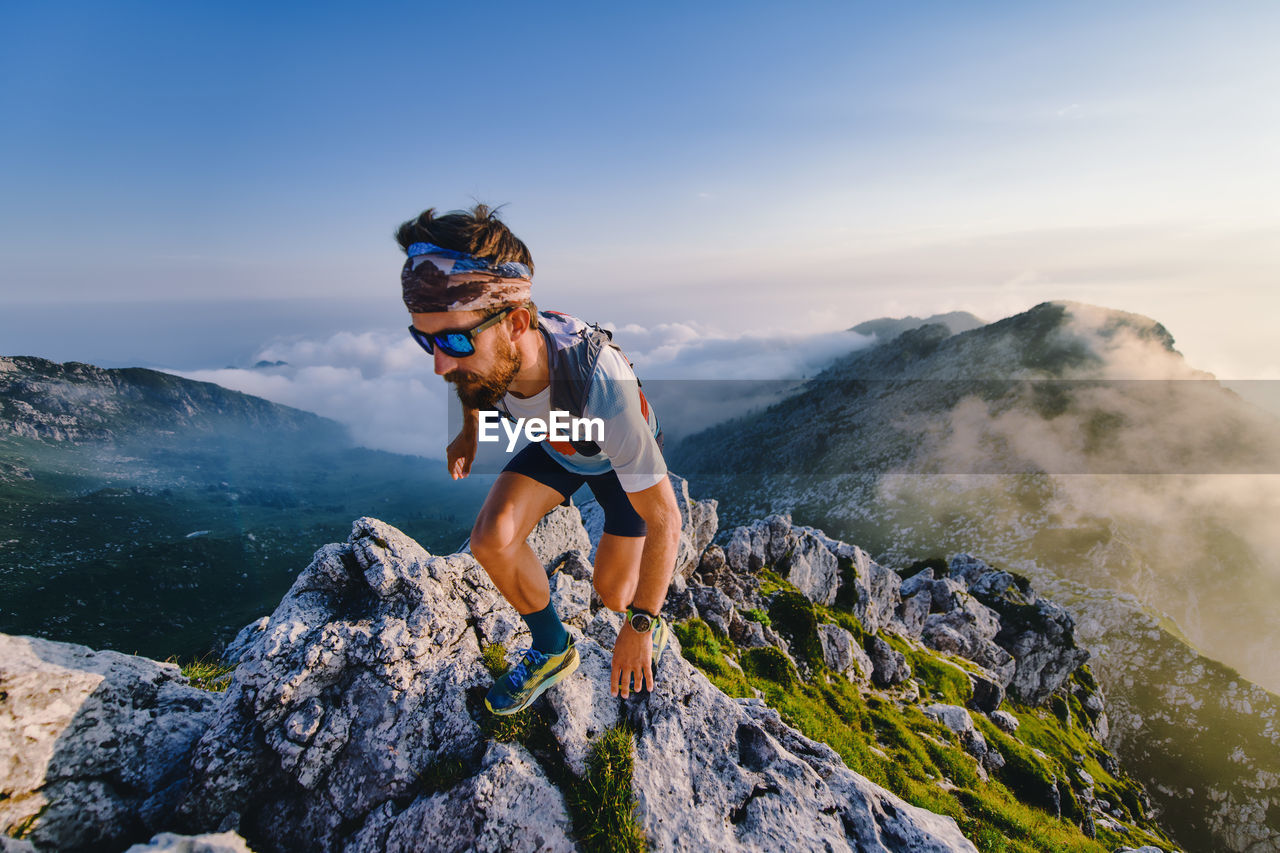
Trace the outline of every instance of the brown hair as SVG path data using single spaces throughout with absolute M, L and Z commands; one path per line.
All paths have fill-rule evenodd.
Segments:
M 403 250 L 418 242 L 430 242 L 447 249 L 464 252 L 496 263 L 517 262 L 524 264 L 533 272 L 534 265 L 530 251 L 497 216 L 498 208 L 493 208 L 483 203 L 477 203 L 469 210 L 456 210 L 437 216 L 434 208 L 428 208 L 416 217 L 401 224 L 396 230 L 395 238 Z M 538 308 L 531 299 L 523 303 L 531 316 L 531 326 L 538 327 Z

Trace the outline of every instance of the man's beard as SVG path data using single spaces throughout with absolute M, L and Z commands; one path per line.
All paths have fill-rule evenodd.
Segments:
M 457 396 L 464 407 L 480 410 L 493 409 L 498 401 L 505 395 L 510 384 L 521 368 L 522 364 L 520 353 L 509 341 L 501 338 L 503 351 L 499 353 L 499 362 L 490 376 L 481 376 L 456 370 L 444 375 L 445 381 L 455 384 Z

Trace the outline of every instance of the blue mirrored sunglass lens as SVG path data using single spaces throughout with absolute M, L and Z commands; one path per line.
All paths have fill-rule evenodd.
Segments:
M 451 351 L 456 354 L 468 354 L 472 352 L 473 348 L 470 339 L 467 335 L 458 333 L 451 333 L 437 338 L 440 344 L 447 352 Z

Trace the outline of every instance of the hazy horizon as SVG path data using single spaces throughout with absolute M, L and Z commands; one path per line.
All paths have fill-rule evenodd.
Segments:
M 0 352 L 191 370 L 223 368 L 285 341 L 407 326 L 396 285 L 402 257 L 391 237 L 395 225 L 430 205 L 442 210 L 489 201 L 534 252 L 537 303 L 621 327 L 681 324 L 710 336 L 827 334 L 875 317 L 965 310 L 991 321 L 1058 298 L 1143 314 L 1165 324 L 1193 365 L 1227 379 L 1280 379 L 1271 318 L 1280 314 L 1280 173 L 1273 154 L 1280 142 L 1280 67 L 1271 58 L 1280 5 L 1243 1 L 1214 7 L 1178 2 L 1083 9 L 1072 3 L 897 6 L 799 4 L 780 16 L 768 5 L 710 4 L 662 15 L 622 7 L 559 15 L 515 4 L 432 9 L 432 33 L 484 33 L 484 61 L 473 38 L 413 40 L 422 9 L 387 2 L 352 13 L 225 4 L 215 7 L 6 6 L 0 13 L 0 108 L 7 119 L 0 155 L 8 165 L 0 218 Z

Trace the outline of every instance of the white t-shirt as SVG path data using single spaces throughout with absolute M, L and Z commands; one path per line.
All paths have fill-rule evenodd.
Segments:
M 588 390 L 583 415 L 587 418 L 600 417 L 603 422 L 603 440 L 597 441 L 602 451 L 593 457 L 583 457 L 567 442 L 544 441 L 544 450 L 568 470 L 587 475 L 603 474 L 611 469 L 615 471 L 625 492 L 637 492 L 652 487 L 667 476 L 665 461 L 655 438 L 660 428 L 656 414 L 645 398 L 630 365 L 620 351 L 610 345 L 601 350 Z M 550 419 L 550 385 L 531 397 L 519 398 L 508 392 L 502 401 L 514 417 Z

